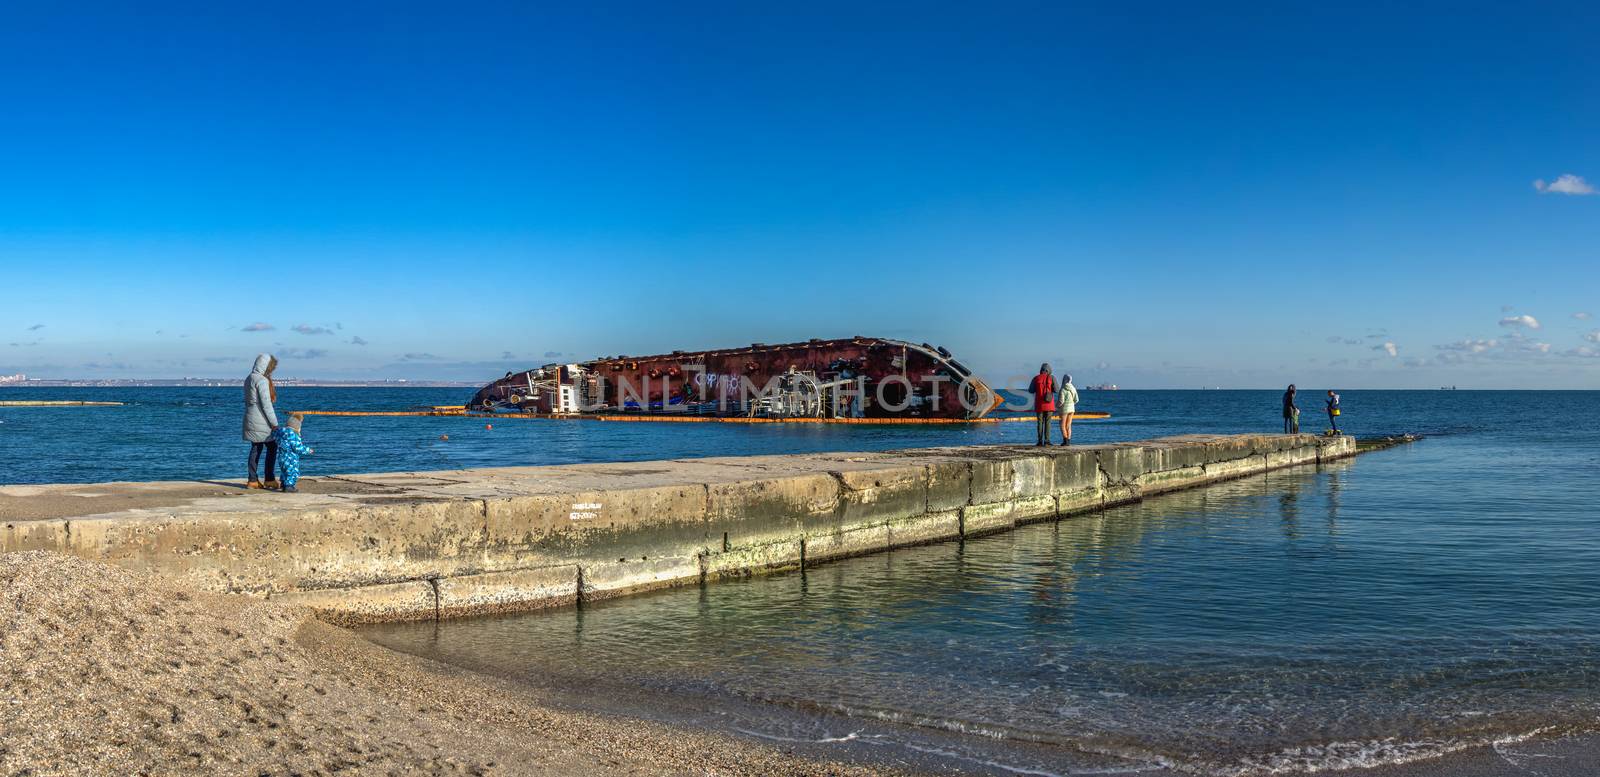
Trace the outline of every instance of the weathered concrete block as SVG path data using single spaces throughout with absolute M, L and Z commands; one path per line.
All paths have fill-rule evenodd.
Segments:
M 1113 444 L 1112 445 L 1096 446 L 1097 464 L 1108 485 L 1134 483 L 1145 471 L 1144 449 L 1140 444 Z
M 16 552 L 33 550 L 64 551 L 68 549 L 69 521 L 63 520 L 30 520 L 0 524 L 0 553 Z
M 1273 469 L 1315 462 L 1317 458 L 1317 449 L 1315 445 L 1269 452 L 1264 456 L 1266 468 Z
M 195 514 L 129 514 L 73 522 L 67 548 L 76 555 L 172 576 L 206 591 L 262 593 L 391 582 L 398 579 L 419 579 L 475 570 L 482 558 L 483 518 L 480 502 L 460 500 L 416 501 L 349 508 L 319 506 L 301 510 L 223 512 Z
M 269 599 L 312 608 L 322 620 L 342 625 L 398 621 L 433 619 L 437 614 L 437 601 L 433 585 L 424 579 L 396 583 L 315 590 L 302 590 L 272 593 Z
M 1248 457 L 1222 461 L 1206 465 L 1204 469 L 1208 480 L 1216 480 L 1240 477 L 1264 471 L 1266 467 L 1264 455 L 1253 455 Z
M 653 555 L 695 555 L 712 542 L 706 519 L 706 487 L 697 483 L 667 486 L 485 499 L 486 543 L 490 570 Z M 714 541 L 721 544 L 720 533 Z
M 1212 460 L 1217 451 L 1204 444 L 1163 441 L 1145 445 L 1143 449 L 1145 474 L 1160 473 L 1176 470 L 1201 467 Z
M 860 525 L 821 534 L 807 534 L 804 557 L 806 564 L 885 550 L 891 546 L 889 525 L 887 521 Z
M 926 514 L 887 523 L 889 542 L 892 547 L 897 547 L 959 538 L 961 534 L 961 513 L 959 509 L 951 509 Z
M 1099 489 L 1099 479 L 1098 456 L 1094 449 L 1075 448 L 1058 449 L 1050 457 L 1054 465 L 1053 486 L 1056 493 L 1074 493 L 1089 489 Z
M 1014 497 L 1014 493 L 1012 461 L 1002 458 L 983 458 L 970 460 L 971 486 L 968 504 L 979 505 L 1007 501 Z
M 552 567 L 494 572 L 436 579 L 439 616 L 444 617 L 512 612 L 572 604 L 578 600 L 579 568 L 575 563 Z
M 1104 491 L 1098 487 L 1092 487 L 1064 493 L 1057 494 L 1057 515 L 1063 515 L 1077 514 L 1101 509 L 1104 501 Z
M 838 528 L 847 530 L 855 526 L 919 515 L 927 511 L 928 472 L 926 467 L 909 465 L 867 470 L 841 471 L 833 473 L 841 486 L 836 514 Z
M 1186 467 L 1149 472 L 1141 476 L 1138 483 L 1141 493 L 1146 496 L 1189 487 L 1202 483 L 1208 478 L 1205 469 L 1201 464 Z
M 819 527 L 831 529 L 835 526 L 842 485 L 833 475 L 825 472 L 708 485 L 708 528 L 713 549 L 725 533 L 729 547 L 737 548 L 798 539 L 808 529 Z
M 752 573 L 800 568 L 803 555 L 803 541 L 797 537 L 793 539 L 758 545 L 737 546 L 725 551 L 709 553 L 704 559 L 704 568 L 708 578 L 748 576 Z
M 701 556 L 672 555 L 668 556 L 629 557 L 602 561 L 586 561 L 578 565 L 581 569 L 581 594 L 583 599 L 601 599 L 624 594 L 698 582 L 701 576 Z
M 974 536 L 1008 529 L 1022 522 L 1055 517 L 1057 503 L 1055 495 L 1043 495 L 980 505 L 971 505 L 961 510 L 963 536 Z
M 934 513 L 955 510 L 970 503 L 972 495 L 972 468 L 969 462 L 961 460 L 931 462 L 926 464 L 927 476 L 926 512 Z
M 1015 499 L 1052 495 L 1055 489 L 1055 475 L 1056 465 L 1053 457 L 1044 453 L 1021 457 L 1011 461 L 1013 487 L 1010 496 Z

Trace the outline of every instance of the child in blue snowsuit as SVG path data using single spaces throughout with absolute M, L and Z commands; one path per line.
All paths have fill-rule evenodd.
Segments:
M 314 453 L 313 449 L 305 445 L 299 433 L 304 418 L 298 414 L 292 414 L 285 425 L 279 427 L 272 433 L 277 445 L 281 490 L 287 493 L 297 493 L 296 485 L 300 475 L 300 456 Z

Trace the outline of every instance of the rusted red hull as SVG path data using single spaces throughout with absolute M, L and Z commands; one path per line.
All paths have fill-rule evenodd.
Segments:
M 912 418 L 976 419 L 986 415 L 995 403 L 995 393 L 943 349 L 889 339 L 858 337 L 776 345 L 755 344 L 739 348 L 651 355 L 609 357 L 581 363 L 549 365 L 502 378 L 482 388 L 472 399 L 471 408 L 558 414 L 614 413 L 735 415 L 797 417 Z

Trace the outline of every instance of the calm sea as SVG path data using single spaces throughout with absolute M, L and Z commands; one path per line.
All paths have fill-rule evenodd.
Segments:
M 488 429 L 484 420 L 441 417 L 315 417 L 308 417 L 303 434 L 318 454 L 302 464 L 306 475 L 364 472 L 844 450 L 872 450 L 931 445 L 1032 442 L 1032 422 L 950 427 L 701 424 L 681 425 L 502 419 Z M 135 388 L 0 388 L 0 400 L 40 399 L 122 401 L 123 407 L 0 408 L 0 484 L 243 477 L 248 446 L 241 439 L 243 388 Z M 1378 392 L 1349 391 L 1344 396 L 1343 424 L 1357 434 L 1471 432 L 1518 426 L 1520 414 L 1542 417 L 1562 427 L 1581 422 L 1589 401 L 1584 393 Z M 1076 423 L 1075 439 L 1083 442 L 1131 440 L 1198 431 L 1237 432 L 1281 430 L 1278 391 L 1084 391 L 1081 409 L 1111 411 L 1113 419 Z M 466 402 L 472 389 L 286 388 L 280 389 L 279 410 L 395 410 Z M 1326 427 L 1321 399 L 1310 391 L 1302 394 L 1303 430 L 1320 431 Z
M 537 685 L 566 704 L 656 716 L 847 758 L 971 772 L 1059 774 L 1167 768 L 1202 774 L 1238 774 L 1406 761 L 1483 743 L 1595 728 L 1600 712 L 1600 518 L 1592 497 L 1600 460 L 1600 392 L 1344 392 L 1344 424 L 1358 434 L 1425 433 L 1420 443 L 1334 464 L 1279 472 L 967 542 L 951 542 L 832 563 L 798 573 L 668 591 L 543 613 L 374 628 L 364 633 L 388 646 Z M 1031 441 L 1030 424 L 921 429 L 593 423 L 442 418 L 317 418 L 307 421 L 315 473 Z M 131 403 L 118 409 L 0 409 L 0 483 L 239 476 L 239 390 L 103 389 L 47 392 L 51 398 L 115 398 Z M 1085 393 L 1083 408 L 1111 411 L 1114 419 L 1078 425 L 1082 442 L 1128 440 L 1193 431 L 1245 432 L 1277 429 L 1277 391 L 1141 392 Z M 285 408 L 382 409 L 462 401 L 463 390 L 285 389 Z M 1306 429 L 1322 429 L 1314 392 L 1301 398 Z

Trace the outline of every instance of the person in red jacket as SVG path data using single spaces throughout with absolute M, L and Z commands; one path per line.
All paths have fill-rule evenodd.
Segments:
M 1028 389 L 1034 396 L 1034 408 L 1037 419 L 1037 446 L 1048 446 L 1050 439 L 1050 422 L 1055 409 L 1055 397 L 1057 388 L 1049 363 L 1044 363 Z

